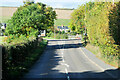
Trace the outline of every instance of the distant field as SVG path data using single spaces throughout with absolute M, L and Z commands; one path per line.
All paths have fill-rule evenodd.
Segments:
M 2 23 L 6 23 L 7 20 L 11 18 L 11 16 L 0 16 L 0 22 Z
M 58 19 L 56 20 L 55 21 L 55 25 L 60 26 L 63 24 L 64 26 L 68 26 L 70 22 L 70 19 Z M 10 16 L 0 16 L 0 22 L 5 23 L 6 23 L 7 20 L 10 19 Z
M 58 26 L 64 25 L 65 26 L 69 26 L 70 20 L 71 19 L 58 19 L 56 20 L 55 21 L 55 25 Z M 11 18 L 10 16 L 0 16 L 0 22 L 2 23 L 6 23 L 7 20 Z
M 58 19 L 56 20 L 55 21 L 55 25 L 59 26 L 64 25 L 64 26 L 68 26 L 70 22 L 70 19 Z

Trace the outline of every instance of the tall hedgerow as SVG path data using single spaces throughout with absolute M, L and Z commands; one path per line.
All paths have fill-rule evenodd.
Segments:
M 71 15 L 71 19 L 70 26 L 69 26 L 73 32 L 76 32 L 82 34 L 83 33 L 85 28 L 84 29 L 85 24 L 84 20 L 85 16 L 85 6 L 83 5 L 78 8 L 79 9 L 74 10 L 74 11 Z
M 119 24 L 117 20 L 118 20 L 117 17 L 118 19 L 118 14 L 119 10 L 118 12 L 113 12 L 113 9 L 117 9 L 118 11 L 118 7 L 115 8 L 116 4 L 113 5 L 112 3 L 106 3 L 108 2 L 104 3 L 102 2 L 100 3 L 95 3 L 95 6 L 90 10 L 91 11 L 87 13 L 87 18 L 86 20 L 88 21 L 86 21 L 88 36 L 89 39 L 92 44 L 100 46 L 101 49 L 104 55 L 110 56 L 111 55 L 118 55 L 119 50 L 118 49 L 118 45 L 115 43 L 118 43 L 118 40 L 117 42 L 114 40 L 119 38 L 120 37 L 116 35 L 119 35 L 114 33 L 118 33 L 118 31 L 120 28 L 117 24 Z M 110 14 L 113 13 L 115 14 Z M 114 25 L 115 24 L 117 25 Z
M 100 47 L 101 51 L 101 55 L 108 56 L 106 57 L 114 56 L 118 56 L 120 51 L 120 21 L 120 1 L 118 4 L 118 2 L 113 5 L 113 3 L 109 2 L 88 2 L 90 3 L 86 3 L 86 7 L 85 9 L 85 5 L 83 5 L 81 6 L 72 13 L 72 20 L 70 24 L 71 29 L 77 32 L 80 32 L 81 34 L 81 30 L 83 33 L 85 29 L 82 29 L 82 27 L 83 26 L 86 26 L 87 30 L 87 35 L 90 42 L 92 44 Z M 80 24 L 82 23 L 83 25 Z M 80 28 L 79 26 L 80 26 L 81 26 Z M 78 26 L 79 28 L 78 30 Z M 82 16 L 84 17 L 81 17 Z M 78 22 L 80 23 L 77 23 Z
M 83 5 L 79 6 L 78 8 L 74 10 L 74 11 L 71 15 L 71 19 L 70 26 L 68 26 L 72 29 L 71 30 L 80 34 L 81 34 L 85 33 L 85 29 L 86 25 L 85 26 L 86 19 L 85 15 L 86 17 L 85 13 L 90 11 L 94 5 L 94 3 L 92 2 L 90 2 L 85 5 L 87 6 Z

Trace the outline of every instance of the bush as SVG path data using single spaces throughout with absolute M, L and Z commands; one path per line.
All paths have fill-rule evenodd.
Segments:
M 38 42 L 35 38 L 34 40 L 19 44 L 17 44 L 7 45 L 3 47 L 3 52 L 2 50 L 3 58 L 2 56 L 3 60 L 2 58 L 3 68 L 2 66 L 3 70 L 3 79 L 8 80 L 6 79 L 10 79 L 12 80 L 17 79 L 17 80 L 29 69 L 32 64 L 33 66 L 34 61 L 36 61 L 37 60 L 44 49 L 47 42 L 45 41 Z
M 118 19 L 118 14 L 119 10 L 118 12 L 113 12 L 114 9 L 118 10 L 118 7 L 113 6 L 112 3 L 107 2 L 105 3 L 96 3 L 96 4 L 93 8 L 92 10 L 91 8 L 90 14 L 88 11 L 87 18 L 87 22 L 86 20 L 87 24 L 86 22 L 87 27 L 88 37 L 90 41 L 91 44 L 92 42 L 92 44 L 100 46 L 101 50 L 102 50 L 102 54 L 109 56 L 110 55 L 118 55 L 119 50 L 117 46 L 119 45 L 115 44 L 115 40 L 116 39 L 118 39 L 120 38 L 116 35 L 119 35 L 116 33 L 120 32 L 120 31 L 118 31 L 120 27 L 118 27 L 119 25 L 118 26 L 119 22 L 117 21 Z M 118 23 L 115 25 L 113 24 Z M 118 42 L 117 40 L 116 44 Z M 115 13 L 113 14 L 110 13 Z M 113 38 L 115 37 L 115 39 Z
M 61 34 L 65 34 L 65 31 L 62 31 Z
M 57 39 L 61 39 L 61 35 L 60 34 L 56 34 L 55 38 Z
M 56 39 L 68 39 L 68 35 L 66 33 L 59 31 L 56 33 L 55 34 L 51 31 L 52 32 L 47 33 L 47 37 L 50 37 L 54 38 L 54 35 Z M 64 34 L 63 35 L 63 33 L 64 33 Z
M 8 19 L 7 27 L 5 33 L 6 31 L 7 35 L 15 39 L 16 38 L 15 36 L 16 36 L 19 37 L 22 35 L 23 35 L 27 38 L 32 37 L 30 36 L 34 36 L 37 37 L 39 33 L 39 32 L 41 29 L 45 29 L 45 30 L 50 28 L 51 29 L 54 24 L 54 19 L 56 19 L 56 14 L 52 7 L 46 7 L 46 5 L 41 3 L 28 2 L 26 3 L 22 6 L 17 9 L 17 10 L 13 15 L 9 21 Z M 15 37 L 13 37 L 10 35 L 12 35 Z M 12 40 L 7 41 L 9 42 Z
M 78 33 L 74 32 L 69 33 L 72 35 L 76 35 Z

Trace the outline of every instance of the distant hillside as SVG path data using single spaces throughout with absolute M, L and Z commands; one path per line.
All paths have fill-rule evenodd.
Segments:
M 70 16 L 74 9 L 60 8 L 55 8 L 55 10 L 57 14 L 57 19 L 70 19 Z M 0 7 L 0 11 L 1 11 L 0 15 L 0 19 L 4 19 L 4 17 L 7 19 L 6 17 L 10 18 L 17 9 L 19 7 Z
M 71 9 L 55 9 L 57 15 L 57 19 L 70 19 L 71 17 L 71 13 L 75 10 Z

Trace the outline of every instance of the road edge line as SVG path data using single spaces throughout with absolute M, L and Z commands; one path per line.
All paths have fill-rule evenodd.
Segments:
M 105 72 L 105 69 L 104 69 L 100 66 L 94 62 L 94 61 L 89 58 L 88 57 L 82 49 L 80 47 L 81 52 L 83 53 L 86 58 L 98 67 L 103 71 L 109 75 L 113 77 L 111 78 L 117 78 L 117 77 L 108 72 Z

